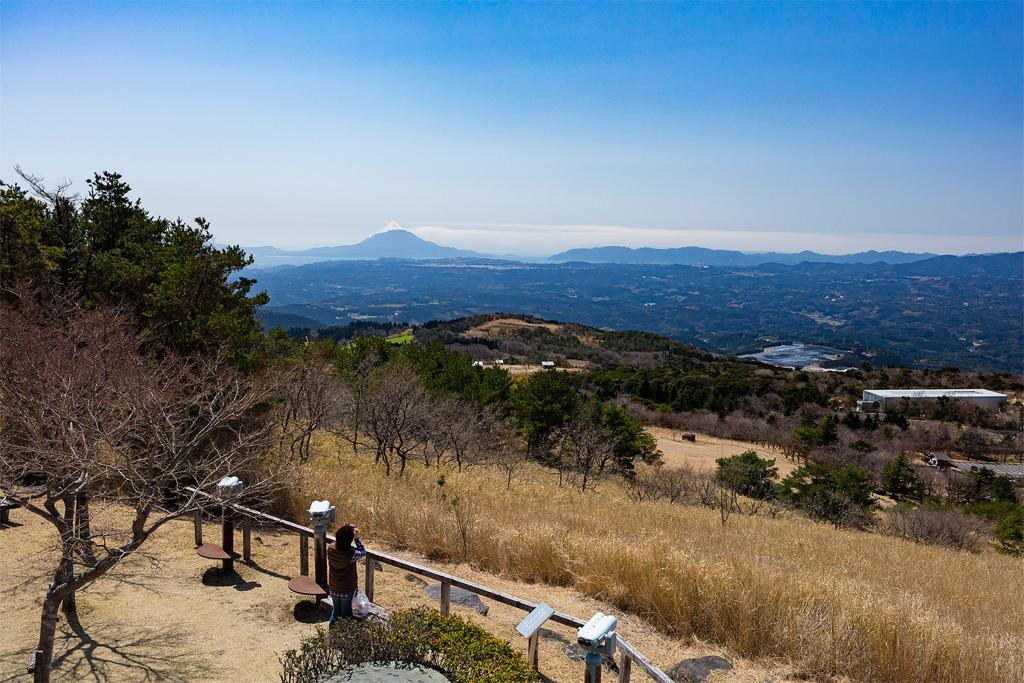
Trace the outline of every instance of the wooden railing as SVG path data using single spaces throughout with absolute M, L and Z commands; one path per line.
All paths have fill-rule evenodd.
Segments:
M 505 605 L 528 612 L 536 608 L 538 604 L 463 578 L 427 567 L 387 554 L 367 549 L 364 576 L 364 593 L 372 603 L 374 596 L 375 563 L 386 564 L 440 582 L 440 614 L 445 615 L 450 613 L 451 587 L 456 587 Z M 300 573 L 308 576 L 309 564 L 309 539 L 315 535 L 315 529 L 238 504 L 227 503 L 227 507 L 249 519 L 257 519 L 298 534 L 300 538 Z M 626 639 L 620 635 L 616 639 L 621 656 L 618 677 L 619 683 L 628 683 L 631 679 L 633 665 L 659 683 L 672 683 L 671 679 Z M 555 611 L 548 619 L 573 628 L 581 628 L 585 622 L 571 615 Z M 250 547 L 249 536 L 251 524 L 244 520 L 242 525 L 243 537 L 243 561 L 248 562 L 250 558 Z M 212 501 L 217 505 L 226 505 L 218 497 L 191 487 L 186 487 L 189 492 Z M 197 545 L 202 545 L 202 526 L 201 511 L 197 511 L 195 517 L 195 540 Z M 334 536 L 327 534 L 326 539 L 331 542 L 335 540 Z

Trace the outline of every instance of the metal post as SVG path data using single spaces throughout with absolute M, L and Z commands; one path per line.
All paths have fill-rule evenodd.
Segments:
M 223 517 L 222 524 L 222 549 L 230 556 L 226 559 L 222 560 L 222 572 L 227 573 L 234 571 L 233 546 L 233 535 L 234 529 L 232 513 L 228 505 L 223 505 L 222 510 Z
M 251 519 L 249 516 L 245 516 L 242 521 L 243 541 L 243 560 L 246 564 L 251 562 Z
M 306 533 L 300 533 L 300 574 L 303 576 L 309 576 L 309 555 L 308 542 L 309 538 Z
M 197 547 L 203 545 L 202 509 L 196 509 L 194 513 L 194 539 Z
M 631 671 L 632 659 L 623 651 L 619 667 L 619 675 L 618 679 L 619 683 L 630 683 L 631 677 Z
M 527 658 L 534 670 L 539 672 L 539 648 L 540 628 L 528 639 L 528 649 Z
M 322 586 L 327 586 L 327 568 L 326 545 L 326 527 L 322 525 L 318 525 L 315 529 L 314 548 L 314 579 L 317 585 Z
M 449 615 L 450 609 L 450 603 L 451 583 L 448 581 L 442 580 L 440 584 L 440 612 L 443 617 Z
M 374 590 L 374 583 L 375 561 L 371 556 L 367 555 L 365 558 L 365 588 L 364 592 L 367 598 L 371 602 L 373 602 Z
M 585 672 L 584 683 L 601 683 L 602 655 L 596 652 L 588 651 L 585 660 Z

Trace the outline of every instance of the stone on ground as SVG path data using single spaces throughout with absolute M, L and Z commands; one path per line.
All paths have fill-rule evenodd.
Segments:
M 489 610 L 488 606 L 484 604 L 476 594 L 460 588 L 452 586 L 450 593 L 450 603 L 474 609 L 482 615 L 486 616 Z M 426 587 L 426 591 L 430 597 L 436 600 L 440 600 L 441 590 L 440 584 L 433 584 Z
M 731 671 L 733 667 L 729 661 L 719 656 L 705 656 L 680 661 L 665 673 L 676 683 L 703 683 L 708 680 L 715 670 Z
M 449 679 L 439 672 L 425 667 L 393 664 L 362 664 L 347 669 L 327 679 L 323 683 L 449 683 Z

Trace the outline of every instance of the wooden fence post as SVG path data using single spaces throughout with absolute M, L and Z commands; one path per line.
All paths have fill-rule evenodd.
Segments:
M 252 520 L 249 516 L 245 516 L 242 521 L 243 541 L 243 560 L 246 564 L 251 562 L 251 524 Z
M 304 533 L 300 533 L 300 574 L 303 576 L 309 576 L 309 561 L 308 534 Z
M 373 602 L 374 590 L 374 583 L 375 561 L 369 554 L 365 558 L 365 588 L 364 592 L 367 598 L 371 602 Z
M 326 546 L 326 534 L 325 527 L 321 526 L 317 526 L 314 536 L 314 580 L 317 585 L 324 586 L 328 585 Z
M 619 683 L 630 683 L 631 677 L 631 671 L 632 659 L 623 651 L 619 667 L 619 674 L 618 679 Z
M 450 581 L 442 580 L 440 584 L 440 612 L 443 617 L 449 615 L 450 609 L 450 603 L 451 585 Z
M 197 508 L 194 513 L 194 536 L 196 547 L 203 545 L 202 510 Z
M 234 571 L 234 531 L 233 514 L 231 508 L 226 505 L 222 505 L 222 548 L 229 557 L 222 561 L 222 573 L 229 573 Z

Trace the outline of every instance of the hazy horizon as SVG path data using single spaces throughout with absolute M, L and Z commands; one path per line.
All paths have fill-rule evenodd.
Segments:
M 240 244 L 247 248 L 274 247 L 287 251 L 301 251 L 313 248 L 344 246 L 355 244 L 375 235 L 394 230 L 403 230 L 441 246 L 476 251 L 489 256 L 518 256 L 532 258 L 543 258 L 574 248 L 606 247 L 661 248 L 701 247 L 711 249 L 728 249 L 751 254 L 768 252 L 795 253 L 802 251 L 812 251 L 826 255 L 842 255 L 865 251 L 899 251 L 921 253 L 927 252 L 942 255 L 964 255 L 1022 251 L 1021 245 L 1011 249 L 997 250 L 975 250 L 956 253 L 932 248 L 880 249 L 872 247 L 825 250 L 819 246 L 802 249 L 782 249 L 771 247 L 760 249 L 718 246 L 696 243 L 667 243 L 663 245 L 646 243 L 633 245 L 610 242 L 587 244 L 575 244 L 558 249 L 533 252 L 521 249 L 516 252 L 514 244 L 507 249 L 493 249 L 484 245 L 479 247 L 473 246 L 473 240 L 460 240 L 460 236 L 470 231 L 450 230 L 427 226 L 410 228 L 391 221 L 384 227 L 348 242 L 300 244 L 293 246 L 286 246 L 278 243 Z M 605 228 L 609 230 L 621 230 L 613 226 L 579 226 L 592 235 L 591 228 Z M 681 237 L 679 231 L 674 231 L 669 235 L 673 238 Z M 762 233 L 754 233 L 758 237 L 771 237 Z M 571 228 L 576 226 L 559 226 L 559 228 Z M 699 231 L 687 231 L 694 234 Z M 621 237 L 622 231 L 617 233 Z
M 835 253 L 891 249 L 960 254 L 1024 249 L 1024 7 L 1020 3 L 898 4 L 445 4 L 21 3 L 0 4 L 0 179 L 13 180 L 15 163 L 53 183 L 68 177 L 82 193 L 92 171 L 121 172 L 150 211 L 170 217 L 207 217 L 219 242 L 298 248 L 355 243 L 393 221 L 433 242 L 488 253 L 545 256 L 570 248 L 612 245 Z

